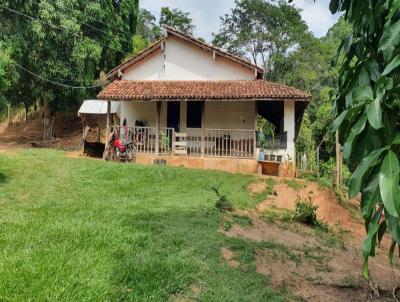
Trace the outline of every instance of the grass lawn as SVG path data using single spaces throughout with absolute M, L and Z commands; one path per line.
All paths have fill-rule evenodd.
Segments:
M 286 298 L 268 287 L 268 278 L 256 273 L 253 258 L 254 246 L 244 240 L 226 237 L 218 231 L 222 223 L 222 214 L 214 207 L 216 196 L 210 187 L 217 186 L 221 194 L 225 194 L 236 208 L 253 207 L 255 201 L 248 195 L 248 185 L 255 180 L 252 176 L 233 175 L 220 172 L 200 171 L 169 167 L 129 165 L 92 160 L 67 158 L 63 152 L 48 150 L 24 150 L 14 154 L 0 154 L 0 301 L 249 301 L 282 301 Z M 246 268 L 231 268 L 219 253 L 222 246 L 234 249 L 247 264 Z

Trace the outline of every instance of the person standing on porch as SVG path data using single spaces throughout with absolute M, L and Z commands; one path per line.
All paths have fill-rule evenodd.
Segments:
M 126 117 L 125 119 L 124 117 L 123 124 L 121 131 L 121 137 L 123 144 L 126 144 L 127 143 L 129 139 L 128 140 L 129 136 L 129 126 L 128 128 Z

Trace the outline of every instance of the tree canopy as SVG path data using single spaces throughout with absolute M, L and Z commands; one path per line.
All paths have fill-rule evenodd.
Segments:
M 159 23 L 160 27 L 167 26 L 169 26 L 174 28 L 182 32 L 192 35 L 195 28 L 189 13 L 176 8 L 172 9 L 168 7 L 162 7 L 161 10 L 160 21 Z
M 135 32 L 137 23 L 138 5 L 138 0 L 115 1 L 111 0 L 98 2 L 78 0 L 64 1 L 31 0 L 20 2 L 12 2 L 0 0 L 0 73 L 4 74 L 5 85 L 0 85 L 0 98 L 11 103 L 23 103 L 23 99 L 30 100 L 39 99 L 47 110 L 47 115 L 51 117 L 51 112 L 70 106 L 87 96 L 95 95 L 96 90 L 91 89 L 73 89 L 61 86 L 85 87 L 93 85 L 96 79 L 100 78 L 100 73 L 120 63 L 126 54 L 132 51 L 131 37 Z M 60 84 L 50 83 L 42 78 L 50 79 Z
M 305 23 L 302 19 L 298 10 L 284 1 L 280 1 L 276 4 L 265 0 L 235 0 L 235 6 L 230 13 L 221 18 L 221 27 L 218 33 L 215 34 L 213 44 L 223 48 L 232 53 L 245 57 L 250 55 L 252 62 L 258 64 L 262 64 L 267 71 L 266 76 L 270 78 L 276 78 L 280 77 L 280 61 L 290 53 L 296 50 L 305 36 L 311 36 Z

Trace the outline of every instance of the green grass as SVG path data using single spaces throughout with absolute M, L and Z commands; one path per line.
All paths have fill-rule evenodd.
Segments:
M 92 160 L 66 158 L 63 152 L 48 150 L 28 150 L 0 157 L 0 301 L 173 301 L 174 296 L 181 295 L 199 301 L 284 301 L 286 297 L 272 291 L 268 285 L 268 277 L 256 273 L 253 264 L 246 270 L 231 268 L 220 256 L 220 247 L 236 245 L 241 251 L 240 259 L 251 259 L 253 248 L 241 239 L 229 239 L 217 230 L 223 222 L 223 214 L 215 208 L 215 194 L 210 188 L 215 185 L 237 209 L 254 206 L 254 200 L 249 198 L 248 187 L 255 177 L 216 172 L 154 166 L 129 165 Z M 202 288 L 201 293 L 192 293 L 191 286 Z
M 256 194 L 253 194 L 252 199 L 252 205 L 254 206 L 267 199 L 274 193 L 274 186 L 276 183 L 276 181 L 275 180 L 271 178 L 266 178 L 268 179 L 264 180 L 265 185 L 265 189 L 261 192 Z
M 293 190 L 297 192 L 298 191 L 304 188 L 304 184 L 294 179 L 284 179 L 283 182 L 284 183 L 289 187 L 293 189 Z

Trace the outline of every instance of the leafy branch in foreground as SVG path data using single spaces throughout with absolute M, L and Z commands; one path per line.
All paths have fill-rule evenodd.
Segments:
M 330 9 L 332 13 L 345 12 L 345 19 L 353 25 L 353 32 L 344 39 L 338 51 L 337 58 L 342 51 L 346 57 L 340 71 L 338 93 L 334 106 L 336 118 L 332 127 L 333 131 L 339 130 L 344 149 L 344 157 L 353 173 L 349 185 L 349 194 L 351 198 L 361 193 L 361 210 L 364 218 L 367 235 L 363 243 L 364 275 L 368 278 L 368 256 L 375 256 L 376 243 L 381 241 L 386 232 L 390 234 L 392 242 L 389 253 L 390 262 L 392 262 L 395 247 L 400 245 L 400 197 L 399 181 L 400 131 L 399 127 L 400 103 L 400 1 L 394 0 L 377 1 L 353 0 L 331 0 Z

